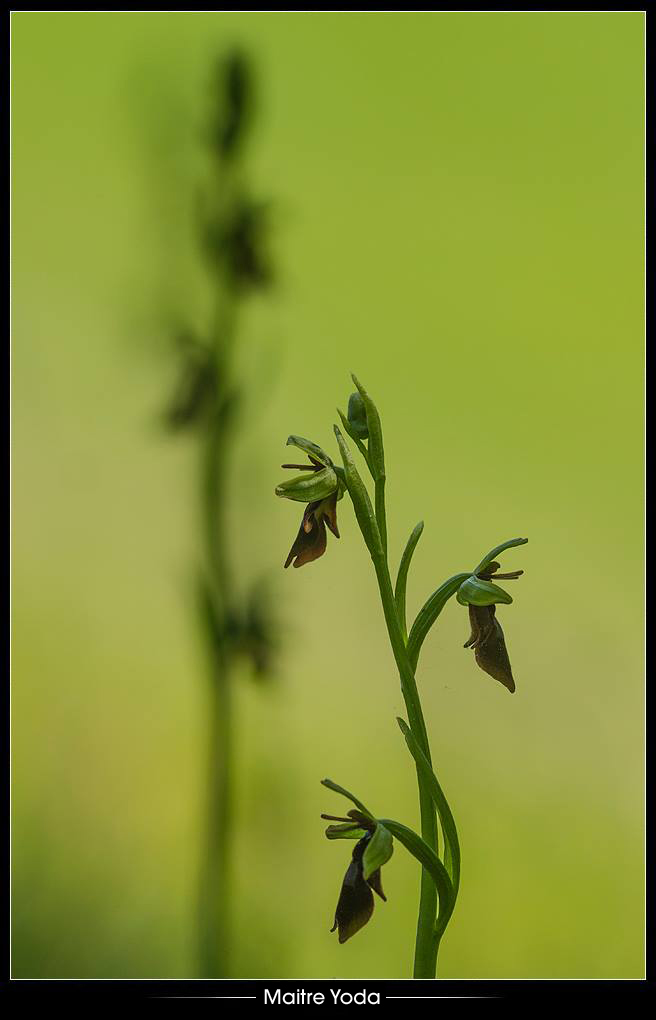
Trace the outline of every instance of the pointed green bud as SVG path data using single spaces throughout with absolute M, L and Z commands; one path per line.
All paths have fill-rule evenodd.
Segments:
M 462 605 L 487 606 L 500 603 L 509 604 L 513 601 L 512 597 L 497 585 L 489 581 L 481 579 L 471 574 L 460 586 L 456 594 L 457 601 Z
M 332 467 L 325 467 L 320 470 L 297 476 L 281 483 L 275 490 L 276 495 L 289 499 L 306 503 L 310 503 L 323 500 L 334 493 L 338 488 L 337 476 Z
M 286 445 L 292 445 L 302 450 L 313 460 L 327 467 L 333 467 L 333 462 L 329 456 L 324 452 L 322 448 L 310 441 L 302 437 L 295 435 L 289 435 Z
M 369 435 L 369 431 L 367 423 L 367 415 L 363 399 L 359 392 L 355 391 L 349 398 L 347 415 L 352 437 L 363 439 L 367 439 Z
M 384 450 L 380 417 L 375 404 L 356 376 L 352 374 L 352 379 L 357 388 L 365 410 L 369 437 L 368 447 L 370 466 L 373 476 L 376 480 L 385 478 Z

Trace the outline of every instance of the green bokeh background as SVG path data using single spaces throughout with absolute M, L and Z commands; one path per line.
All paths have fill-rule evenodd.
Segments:
M 269 14 L 13 14 L 13 975 L 20 977 L 194 977 L 196 881 L 202 813 L 206 688 L 189 584 L 198 548 L 193 444 L 162 434 L 157 419 L 174 378 L 169 326 L 176 317 L 202 325 L 211 299 L 195 248 L 193 205 L 206 162 L 201 140 L 212 60 L 236 42 L 257 62 L 262 104 L 249 164 L 252 190 L 275 199 L 276 292 L 251 303 L 241 334 L 240 369 L 251 385 L 248 425 L 236 449 L 230 510 L 239 579 L 263 572 L 273 581 L 284 649 L 274 683 L 261 689 L 245 674 L 238 680 L 233 975 L 262 977 L 407 977 L 411 966 L 418 888 L 417 868 L 400 847 L 385 872 L 387 897 L 367 929 L 343 947 L 328 933 L 349 848 L 326 841 L 318 814 L 344 806 L 318 782 L 325 774 L 354 789 L 379 813 L 418 824 L 414 772 L 394 720 L 403 708 L 371 569 L 346 499 L 340 506 L 341 541 L 300 572 L 280 569 L 298 525 L 297 507 L 273 497 L 289 431 L 307 435 L 331 449 L 335 405 L 348 402 L 350 370 L 362 377 L 381 409 L 387 446 L 390 542 L 394 564 L 415 521 L 427 521 L 408 590 L 411 611 L 442 581 L 509 536 L 528 534 L 530 545 L 505 555 L 505 568 L 525 567 L 512 606 L 501 610 L 518 687 L 513 697 L 478 670 L 462 645 L 468 633 L 466 613 L 453 601 L 425 646 L 418 678 L 437 764 L 459 824 L 464 857 L 460 902 L 440 953 L 442 977 L 641 977 L 643 968 L 643 20 L 641 13 Z

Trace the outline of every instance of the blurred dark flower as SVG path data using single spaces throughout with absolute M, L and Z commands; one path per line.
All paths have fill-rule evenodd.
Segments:
M 266 251 L 267 221 L 268 204 L 242 200 L 238 201 L 229 219 L 207 224 L 204 231 L 205 252 L 213 264 L 224 264 L 231 285 L 236 289 L 253 289 L 264 288 L 272 282 L 272 270 Z
M 246 132 L 252 111 L 252 71 L 247 59 L 242 52 L 235 51 L 217 65 L 216 84 L 218 114 L 212 132 L 213 139 L 219 152 L 224 159 L 232 157 L 236 152 Z
M 262 581 L 252 588 L 245 611 L 241 644 L 242 651 L 251 661 L 257 679 L 264 679 L 271 674 L 277 647 L 276 633 L 277 629 L 270 592 Z

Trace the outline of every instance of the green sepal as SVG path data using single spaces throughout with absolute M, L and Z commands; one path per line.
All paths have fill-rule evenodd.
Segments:
M 305 452 L 310 457 L 327 467 L 334 467 L 333 463 L 331 459 L 322 448 L 310 441 L 302 437 L 295 435 L 289 435 L 286 445 L 293 445 Z
M 375 820 L 373 815 L 357 797 L 345 788 L 327 778 L 321 780 L 321 784 L 331 790 L 338 793 L 351 801 L 361 811 L 363 815 L 370 819 Z
M 338 489 L 338 481 L 336 473 L 332 467 L 325 467 L 318 471 L 314 471 L 301 475 L 296 476 L 283 482 L 276 487 L 275 492 L 278 496 L 300 502 L 308 503 L 327 498 Z
M 341 823 L 334 825 L 330 825 L 325 829 L 325 834 L 328 839 L 350 839 L 359 840 L 368 834 L 365 829 L 356 826 L 352 823 Z
M 354 437 L 356 436 L 361 439 L 367 439 L 369 436 L 369 429 L 367 423 L 367 414 L 362 397 L 357 391 L 350 395 L 348 403 L 347 416 L 350 427 L 350 434 Z
M 487 606 L 495 604 L 511 604 L 513 600 L 511 596 L 497 585 L 489 581 L 483 580 L 471 574 L 460 586 L 456 594 L 457 601 L 462 605 Z
M 501 553 L 510 548 L 528 543 L 528 538 L 515 538 L 502 543 L 491 550 L 479 563 L 474 570 L 472 574 L 478 574 L 483 571 Z
M 391 833 L 385 826 L 378 822 L 374 832 L 367 844 L 362 860 L 363 866 L 363 876 L 366 881 L 390 859 L 393 853 L 393 841 Z

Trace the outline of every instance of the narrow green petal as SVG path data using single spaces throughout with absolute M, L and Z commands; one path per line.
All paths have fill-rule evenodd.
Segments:
M 311 441 L 297 435 L 289 435 L 286 445 L 292 445 L 302 450 L 308 455 L 327 467 L 332 467 L 333 463 L 331 459 L 321 447 Z
M 492 561 L 501 553 L 507 549 L 528 543 L 528 538 L 515 538 L 502 543 L 494 548 L 484 557 L 473 571 L 472 574 L 479 574 Z
M 379 821 L 374 832 L 367 844 L 363 857 L 363 872 L 365 880 L 369 879 L 373 874 L 389 861 L 393 853 L 393 843 L 392 834 Z
M 338 784 L 327 778 L 321 780 L 321 784 L 330 789 L 340 794 L 348 799 L 353 803 L 361 810 L 363 814 L 369 818 L 374 819 L 374 816 L 356 796 Z

